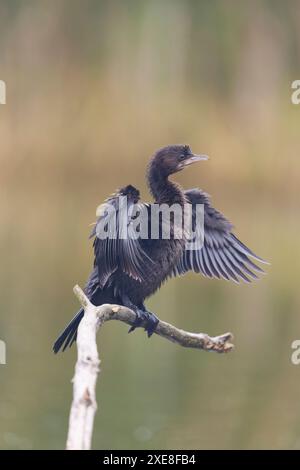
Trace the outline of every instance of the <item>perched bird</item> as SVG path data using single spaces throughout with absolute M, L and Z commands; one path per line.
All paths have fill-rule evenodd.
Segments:
M 183 190 L 177 183 L 170 181 L 169 177 L 194 163 L 208 159 L 203 155 L 194 155 L 188 145 L 171 145 L 158 150 L 151 159 L 148 167 L 147 181 L 155 203 L 141 203 L 138 189 L 130 185 L 123 188 L 109 198 L 100 208 L 100 213 L 91 235 L 94 239 L 94 267 L 86 284 L 85 292 L 89 299 L 96 305 L 111 303 L 123 305 L 133 310 L 136 314 L 136 322 L 130 331 L 142 325 L 150 337 L 159 322 L 157 316 L 146 309 L 144 300 L 157 291 L 166 279 L 173 276 L 182 275 L 191 270 L 208 277 L 229 280 L 237 283 L 241 280 L 247 282 L 257 278 L 257 273 L 265 272 L 254 262 L 266 263 L 242 243 L 233 233 L 231 223 L 211 205 L 208 195 L 199 189 Z M 201 235 L 196 226 L 196 208 L 200 203 L 204 209 L 204 228 L 201 242 L 192 247 L 187 243 L 190 237 L 182 227 L 182 221 L 176 221 L 174 215 L 170 217 L 169 237 L 164 236 L 164 219 L 160 216 L 158 226 L 158 236 L 151 236 L 154 228 L 154 224 L 151 213 L 155 206 L 172 208 L 175 204 L 186 213 L 188 207 L 193 233 L 193 241 L 199 242 Z M 82 308 L 70 322 L 53 345 L 54 353 L 71 345 L 76 339 L 78 326 L 83 316 Z M 140 213 L 146 214 L 148 235 L 144 238 L 140 232 L 135 236 L 129 236 Z M 100 231 L 108 228 L 109 223 L 114 228 L 114 236 L 101 236 Z M 135 217 L 131 217 L 131 209 L 138 207 Z M 123 199 L 127 199 L 125 211 L 121 208 Z M 125 226 L 127 237 L 121 236 Z M 115 217 L 116 222 L 111 224 L 111 217 Z M 109 216 L 110 208 L 114 209 Z

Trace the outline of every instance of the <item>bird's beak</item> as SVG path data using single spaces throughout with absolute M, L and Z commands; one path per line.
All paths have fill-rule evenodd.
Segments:
M 184 166 L 187 166 L 200 161 L 204 161 L 209 159 L 210 158 L 206 155 L 203 155 L 191 154 L 191 156 L 183 162 Z

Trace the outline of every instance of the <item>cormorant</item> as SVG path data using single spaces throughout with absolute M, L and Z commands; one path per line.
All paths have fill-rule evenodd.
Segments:
M 91 234 L 94 239 L 94 267 L 86 284 L 85 293 L 95 305 L 110 303 L 123 305 L 133 310 L 136 314 L 136 322 L 129 332 L 142 324 L 150 337 L 156 327 L 158 320 L 154 314 L 148 311 L 144 304 L 145 299 L 157 291 L 166 279 L 173 276 L 182 275 L 190 270 L 208 277 L 229 280 L 237 283 L 241 280 L 248 282 L 257 278 L 257 273 L 265 272 L 252 260 L 265 262 L 244 245 L 232 232 L 233 226 L 222 214 L 212 207 L 208 195 L 199 189 L 184 190 L 176 183 L 169 180 L 169 176 L 196 162 L 208 159 L 203 155 L 194 155 L 188 145 L 171 145 L 158 150 L 151 159 L 148 167 L 147 178 L 149 188 L 155 203 L 149 204 L 140 202 L 139 191 L 131 185 L 126 186 L 113 195 L 101 206 L 101 212 Z M 183 229 L 181 237 L 175 235 L 178 228 L 174 215 L 170 219 L 170 237 L 162 236 L 164 220 L 159 219 L 159 237 L 150 236 L 143 238 L 141 234 L 135 237 L 121 237 L 120 230 L 123 221 L 117 217 L 121 212 L 121 197 L 126 197 L 125 225 L 129 230 L 135 219 L 129 216 L 131 210 L 135 205 L 148 216 L 148 227 L 150 234 L 153 224 L 150 213 L 154 205 L 164 205 L 170 207 L 177 203 L 185 212 L 187 207 L 191 208 L 192 228 L 195 229 L 196 217 L 196 205 L 201 203 L 204 208 L 204 227 L 202 242 L 196 250 L 187 244 L 187 235 Z M 82 308 L 70 322 L 53 345 L 55 354 L 62 348 L 64 350 L 76 340 L 78 326 L 83 316 Z M 107 230 L 108 205 L 114 208 L 117 221 L 115 227 L 116 237 L 99 237 L 97 231 L 104 224 Z M 200 236 L 197 231 L 195 237 Z

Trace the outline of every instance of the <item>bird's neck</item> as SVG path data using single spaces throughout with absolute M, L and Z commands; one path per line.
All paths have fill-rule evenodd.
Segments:
M 177 203 L 183 206 L 186 201 L 186 199 L 183 191 L 179 184 L 173 182 L 168 179 L 168 176 L 164 175 L 156 165 L 152 162 L 150 165 L 148 173 L 148 184 L 152 195 L 156 203 L 162 204 L 164 203 L 170 205 Z

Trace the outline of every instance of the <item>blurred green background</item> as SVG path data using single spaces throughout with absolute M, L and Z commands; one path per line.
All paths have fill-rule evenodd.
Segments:
M 176 176 L 185 188 L 198 186 L 213 195 L 213 204 L 235 223 L 237 235 L 257 253 L 272 262 L 265 277 L 255 284 L 237 286 L 192 275 L 170 281 L 147 304 L 163 319 L 188 330 L 204 331 L 214 336 L 231 330 L 235 336 L 236 351 L 225 356 L 183 349 L 157 337 L 148 340 L 142 330 L 129 336 L 123 323 L 106 324 L 98 338 L 102 370 L 97 390 L 99 407 L 92 446 L 97 449 L 300 448 L 300 366 L 291 365 L 292 341 L 300 338 L 299 247 L 300 106 L 291 105 L 291 82 L 300 78 L 300 1 L 129 1 L 0 1 L 0 78 L 7 84 L 7 105 L 0 105 L 0 310 L 0 338 L 7 343 L 7 365 L 0 365 L 0 447 L 12 449 L 45 449 L 64 448 L 66 436 L 76 349 L 54 357 L 51 350 L 54 339 L 79 306 L 71 290 L 76 282 L 83 287 L 92 263 L 92 248 L 88 236 L 97 205 L 119 186 L 130 183 L 140 188 L 144 199 L 149 198 L 144 177 L 148 157 L 159 147 L 171 143 L 189 143 L 196 152 L 210 154 L 211 160 Z

